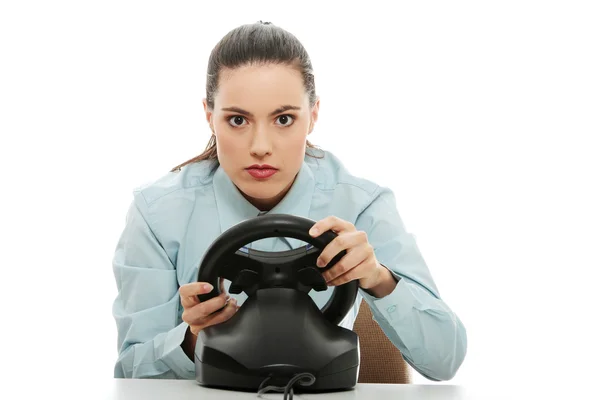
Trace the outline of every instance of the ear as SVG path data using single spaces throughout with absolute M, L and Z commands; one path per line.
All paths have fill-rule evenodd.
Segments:
M 312 133 L 314 126 L 318 119 L 319 110 L 320 106 L 320 98 L 317 98 L 317 99 L 313 108 L 311 111 L 311 121 L 308 134 Z
M 203 101 L 203 105 L 206 117 L 207 122 L 208 122 L 213 136 L 215 133 L 214 126 L 212 118 L 213 120 L 213 115 L 212 111 L 208 108 L 208 106 L 206 98 L 204 98 Z

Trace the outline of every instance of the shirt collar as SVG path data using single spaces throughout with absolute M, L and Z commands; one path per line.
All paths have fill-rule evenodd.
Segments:
M 213 177 L 213 185 L 217 211 L 220 223 L 221 233 L 235 225 L 245 220 L 256 217 L 261 214 L 288 214 L 308 218 L 315 187 L 315 180 L 311 169 L 305 161 L 302 165 L 291 188 L 286 195 L 274 208 L 267 212 L 262 212 L 247 200 L 243 196 L 220 165 L 218 167 Z M 301 246 L 304 242 L 289 238 L 282 238 L 293 249 Z

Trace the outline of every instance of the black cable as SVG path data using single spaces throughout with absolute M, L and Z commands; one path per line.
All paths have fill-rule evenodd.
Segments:
M 283 400 L 292 400 L 294 395 L 293 386 L 297 383 L 302 386 L 309 386 L 313 384 L 316 380 L 315 376 L 310 373 L 306 372 L 297 374 L 290 379 L 285 387 L 278 386 L 272 385 L 263 387 L 271 378 L 271 376 L 267 377 L 261 384 L 258 391 L 258 396 L 270 391 L 284 393 Z M 308 381 L 301 381 L 306 378 L 308 378 Z

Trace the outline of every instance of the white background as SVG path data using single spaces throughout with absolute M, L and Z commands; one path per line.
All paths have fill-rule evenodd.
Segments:
M 311 141 L 337 154 L 352 172 L 394 189 L 405 224 L 416 237 L 444 300 L 462 318 L 468 332 L 468 355 L 452 383 L 469 387 L 513 391 L 512 396 L 539 388 L 593 383 L 599 372 L 598 285 L 600 261 L 600 144 L 600 13 L 592 1 L 425 1 L 396 4 L 374 1 L 334 5 L 323 1 L 275 2 L 107 1 L 3 2 L 0 6 L 0 53 L 1 273 L 2 376 L 12 382 L 26 382 L 29 389 L 49 392 L 41 382 L 84 387 L 112 377 L 117 348 L 111 305 L 116 294 L 111 261 L 134 187 L 160 177 L 174 166 L 202 152 L 209 135 L 202 108 L 207 60 L 212 47 L 230 28 L 259 20 L 270 21 L 296 34 L 312 56 L 321 103 L 321 115 Z M 415 373 L 415 383 L 428 382 Z

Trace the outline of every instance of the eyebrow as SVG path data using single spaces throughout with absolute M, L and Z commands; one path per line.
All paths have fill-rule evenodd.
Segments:
M 283 105 L 275 110 L 268 115 L 270 116 L 274 116 L 283 112 L 291 110 L 301 110 L 301 108 L 296 106 L 288 105 Z M 246 116 L 253 117 L 252 113 L 249 112 L 238 107 L 226 107 L 221 109 L 223 110 L 221 111 L 226 111 L 235 112 Z

